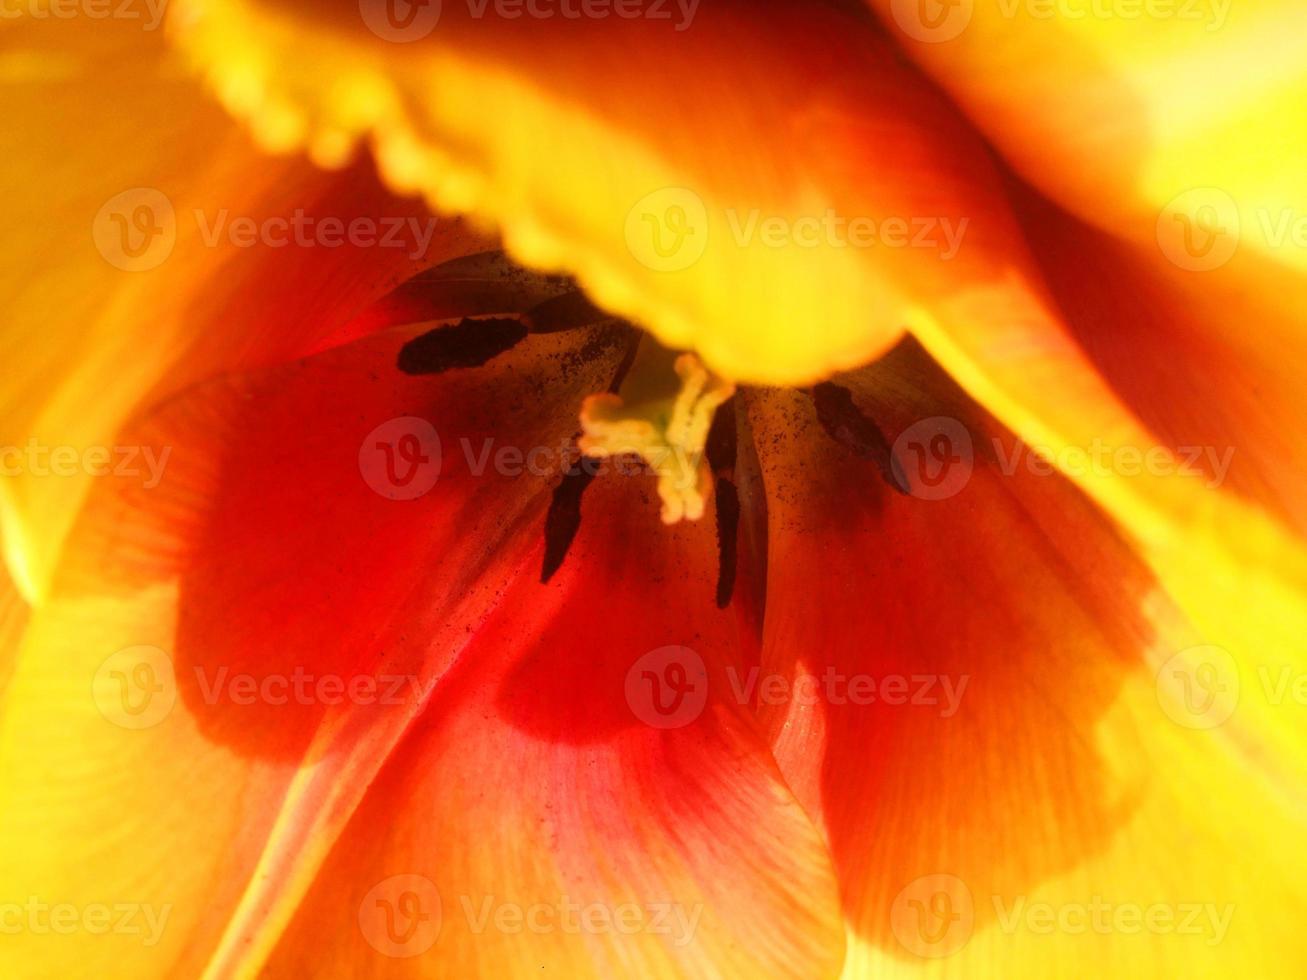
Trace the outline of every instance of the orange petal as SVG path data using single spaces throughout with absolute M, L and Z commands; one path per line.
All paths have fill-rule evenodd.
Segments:
M 385 333 L 304 361 L 195 388 L 123 436 L 168 458 L 159 481 L 101 478 L 67 548 L 49 599 L 35 611 L 7 693 L 0 739 L 0 862 L 7 893 L 82 909 L 104 902 L 134 903 L 168 917 L 156 934 L 24 931 L 0 944 L 0 972 L 6 975 L 229 976 L 265 954 L 382 763 L 511 580 L 538 577 L 537 541 L 555 474 L 547 454 L 531 469 L 483 452 L 567 445 L 583 395 L 610 383 L 622 346 L 586 330 L 530 339 L 485 367 L 416 379 L 398 373 L 395 356 L 411 331 Z
M 63 539 L 92 482 L 88 460 L 119 451 L 114 433 L 144 401 L 157 401 L 201 378 L 306 353 L 378 296 L 437 257 L 480 247 L 464 229 L 435 222 L 420 206 L 387 195 L 365 166 L 330 176 L 300 160 L 269 161 L 169 59 L 160 34 L 131 19 L 46 16 L 4 20 L 2 69 L 7 124 L 0 140 L 0 177 L 8 188 L 7 223 L 15 230 L 0 268 L 0 288 L 7 314 L 0 359 L 23 370 L 8 371 L 0 390 L 1 447 L 0 509 L 10 570 L 26 595 L 37 596 L 49 580 Z M 368 247 L 359 221 L 409 221 L 393 247 Z M 51 452 L 65 454 L 64 475 L 52 473 Z
M 394 756 L 336 848 L 268 968 L 272 975 L 306 975 L 338 968 L 357 975 L 442 977 L 837 976 L 844 936 L 826 853 L 814 828 L 786 788 L 754 722 L 731 688 L 742 669 L 732 615 L 715 609 L 716 545 L 710 521 L 662 527 L 646 477 L 640 494 L 629 477 L 600 476 L 585 496 L 581 531 L 565 564 L 547 589 L 519 578 L 477 635 L 403 748 Z
M 874 465 L 857 459 L 830 440 L 802 396 L 777 394 L 750 401 L 768 497 L 771 533 L 763 667 L 753 694 L 787 779 L 827 831 L 853 933 L 846 972 L 850 976 L 1227 976 L 1247 969 L 1261 976 L 1297 976 L 1307 959 L 1298 924 L 1307 906 L 1300 837 L 1303 817 L 1288 785 L 1250 748 L 1248 721 L 1263 711 L 1302 712 L 1288 701 L 1271 708 L 1272 693 L 1249 671 L 1241 692 L 1230 658 L 1207 648 L 1112 525 L 1064 476 L 1022 454 L 1015 438 L 967 398 L 912 344 L 875 367 L 840 379 L 895 446 L 910 494 L 891 491 Z M 1202 688 L 1205 663 L 1217 671 L 1211 690 Z

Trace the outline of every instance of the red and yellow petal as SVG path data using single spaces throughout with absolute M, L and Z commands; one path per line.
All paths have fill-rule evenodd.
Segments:
M 734 693 L 743 672 L 733 615 L 715 608 L 716 542 L 711 521 L 662 526 L 649 478 L 601 475 L 585 494 L 581 529 L 564 566 L 546 588 L 519 578 L 477 634 L 403 747 L 394 755 L 325 866 L 267 969 L 274 976 L 337 973 L 373 977 L 837 976 L 845 940 L 835 885 L 822 839 L 786 787 L 746 705 Z M 420 895 L 425 922 L 406 917 L 385 921 L 403 890 Z
M 498 464 L 484 449 L 566 446 L 583 395 L 610 382 L 622 349 L 585 331 L 532 339 L 487 366 L 434 378 L 400 375 L 394 358 L 409 332 L 388 332 L 301 362 L 210 383 L 180 397 L 122 436 L 167 462 L 157 477 L 101 477 L 66 549 L 49 598 L 33 612 L 6 695 L 0 742 L 0 876 L 6 894 L 82 909 L 101 903 L 132 903 L 169 916 L 158 934 L 73 932 L 54 942 L 38 929 L 7 936 L 0 953 L 6 975 L 231 976 L 266 953 L 380 767 L 512 580 L 539 576 L 537 541 L 555 474 L 546 455 L 530 470 Z
M 10 231 L 0 277 L 7 318 L 0 355 L 9 366 L 0 393 L 4 477 L 0 477 L 0 516 L 10 571 L 29 598 L 43 593 L 58 557 L 59 547 L 92 482 L 82 465 L 88 453 L 115 452 L 114 433 L 140 406 L 227 370 L 287 359 L 310 351 L 372 300 L 437 257 L 483 247 L 458 225 L 438 224 L 419 206 L 388 195 L 365 165 L 329 176 L 302 160 L 268 159 L 181 68 L 156 32 L 137 19 L 29 16 L 2 21 L 6 125 L 0 141 L 0 173 L 7 188 L 6 224 Z M 388 218 L 414 222 L 398 247 L 361 247 L 346 222 Z M 49 453 L 73 454 L 67 473 L 53 474 Z M 295 216 L 305 217 L 302 246 L 293 237 Z
M 859 405 L 895 442 L 910 494 L 888 489 L 876 467 L 853 458 L 821 431 L 811 405 L 799 396 L 775 394 L 751 400 L 769 506 L 768 606 L 757 704 L 786 777 L 828 834 L 853 934 L 846 971 L 849 976 L 1226 976 L 1247 970 L 1266 976 L 1296 976 L 1307 958 L 1297 925 L 1307 905 L 1303 879 L 1302 813 L 1274 759 L 1264 758 L 1251 736 L 1268 710 L 1297 723 L 1303 709 L 1249 669 L 1241 676 L 1176 609 L 1126 540 L 1084 495 L 956 389 L 918 349 L 904 347 L 876 367 L 844 378 Z

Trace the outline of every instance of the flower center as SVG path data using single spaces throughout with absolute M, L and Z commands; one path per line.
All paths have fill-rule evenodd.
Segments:
M 542 581 L 547 582 L 563 563 L 582 523 L 583 496 L 600 468 L 586 462 L 620 456 L 640 460 L 656 478 L 664 524 L 703 518 L 710 500 L 714 503 L 719 551 L 718 606 L 730 604 L 735 585 L 739 528 L 746 502 L 738 489 L 736 384 L 708 370 L 696 354 L 666 349 L 651 336 L 593 306 L 570 280 L 520 270 L 497 251 L 456 259 L 414 277 L 365 312 L 350 328 L 358 332 L 389 326 L 430 322 L 438 326 L 406 341 L 397 353 L 397 366 L 403 373 L 421 375 L 480 367 L 536 334 L 599 328 L 604 340 L 583 345 L 580 357 L 620 345 L 626 352 L 608 391 L 589 394 L 580 405 L 580 431 L 567 467 L 554 488 L 545 521 Z M 821 429 L 851 454 L 874 462 L 888 484 L 900 493 L 910 493 L 907 475 L 877 424 L 860 410 L 850 390 L 831 380 L 806 389 Z
M 586 456 L 597 458 L 627 455 L 638 455 L 656 475 L 663 523 L 669 524 L 702 518 L 712 485 L 712 473 L 704 454 L 715 411 L 734 394 L 735 385 L 709 371 L 694 353 L 672 353 L 646 337 L 631 369 L 619 392 L 594 394 L 585 399 L 580 414 L 583 434 L 577 445 Z

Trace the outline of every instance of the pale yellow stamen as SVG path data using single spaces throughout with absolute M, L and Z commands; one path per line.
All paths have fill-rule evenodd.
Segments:
M 578 443 L 583 454 L 593 457 L 638 455 L 657 476 L 657 489 L 662 503 L 661 518 L 666 525 L 702 517 L 712 486 L 712 473 L 703 454 L 714 413 L 735 391 L 734 383 L 711 373 L 693 353 L 674 355 L 659 351 L 634 367 L 630 383 L 623 386 L 623 395 L 607 393 L 588 396 L 581 409 L 582 437 Z M 666 370 L 666 356 L 674 356 L 672 372 Z

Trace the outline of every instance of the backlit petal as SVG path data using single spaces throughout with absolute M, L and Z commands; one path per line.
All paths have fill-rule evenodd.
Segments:
M 367 304 L 437 256 L 456 254 L 471 247 L 467 230 L 435 222 L 419 205 L 387 195 L 366 166 L 326 175 L 303 159 L 271 160 L 221 112 L 168 54 L 160 31 L 132 18 L 46 15 L 0 21 L 0 81 L 7 109 L 0 150 L 7 233 L 0 278 L 6 321 L 0 357 L 7 366 L 0 387 L 0 515 L 10 570 L 29 597 L 44 591 L 61 543 L 91 483 L 86 454 L 118 454 L 115 432 L 134 411 L 207 376 L 307 353 Z M 412 220 L 392 247 L 366 246 L 347 232 L 357 220 Z M 49 453 L 65 454 L 56 472 Z
M 651 478 L 601 474 L 585 495 L 581 531 L 566 562 L 547 587 L 519 578 L 476 636 L 404 746 L 394 755 L 336 848 L 269 966 L 271 976 L 317 975 L 334 969 L 358 977 L 836 976 L 845 942 L 833 878 L 821 839 L 781 779 L 755 723 L 734 691 L 742 670 L 733 616 L 714 607 L 716 544 L 710 520 L 667 528 L 659 522 Z M 430 920 L 384 919 L 403 888 L 416 891 Z
M 855 460 L 822 431 L 804 398 L 777 394 L 752 401 L 772 526 L 763 676 L 777 675 L 781 686 L 755 689 L 784 773 L 827 830 L 853 931 L 848 976 L 1028 977 L 1298 975 L 1307 959 L 1298 924 L 1307 905 L 1301 848 L 1283 843 L 1300 837 L 1302 813 L 1275 766 L 1249 737 L 1268 710 L 1296 723 L 1304 707 L 1275 693 L 1291 672 L 1268 650 L 1257 671 L 1209 648 L 1158 588 L 1151 573 L 1092 503 L 973 404 L 915 348 L 903 348 L 877 367 L 846 378 L 859 404 L 895 442 L 911 490 L 906 496 L 887 487 L 876 465 Z
M 510 580 L 538 577 L 538 558 L 528 546 L 539 537 L 560 447 L 573 437 L 581 397 L 608 384 L 622 351 L 587 331 L 532 339 L 483 368 L 415 379 L 398 373 L 395 357 L 410 331 L 384 333 L 302 362 L 199 386 L 130 431 L 137 444 L 171 451 L 159 482 L 102 477 L 71 538 L 49 598 L 34 614 L 8 691 L 0 740 L 0 877 L 6 893 L 52 903 L 131 902 L 170 912 L 160 935 L 19 932 L 0 944 L 4 975 L 189 976 L 229 976 L 264 956 L 378 769 Z M 531 470 L 513 469 L 482 454 L 538 445 L 555 449 Z
M 1301 177 L 1307 156 L 1307 62 L 1304 58 L 1307 10 L 1293 0 L 1270 0 L 1253 4 L 1214 0 L 1130 4 L 1066 0 L 869 0 L 907 49 L 949 92 L 1029 181 L 1088 221 L 1152 243 L 1159 216 L 1179 197 L 1197 192 L 1202 203 L 1218 206 L 1221 219 L 1238 216 L 1242 250 L 1259 253 L 1260 259 L 1307 273 L 1307 242 L 1287 240 L 1274 231 L 1285 217 L 1301 226 L 1307 214 L 1307 182 Z

